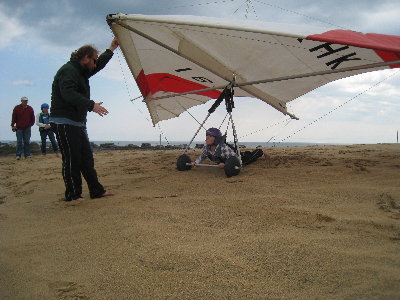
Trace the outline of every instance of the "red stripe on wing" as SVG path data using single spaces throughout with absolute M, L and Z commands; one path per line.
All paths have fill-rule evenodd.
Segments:
M 378 34 L 374 34 L 370 33 L 366 34 L 361 33 L 347 30 L 333 30 L 321 34 L 309 35 L 306 39 L 317 41 L 333 43 L 353 46 L 370 49 L 374 50 L 384 61 L 391 61 L 400 60 L 400 36 Z M 399 64 L 395 65 L 391 65 L 390 68 L 399 68 L 400 66 Z
M 154 94 L 161 91 L 163 92 L 182 93 L 198 90 L 209 88 L 209 87 L 174 75 L 166 73 L 157 73 L 145 75 L 143 69 L 139 75 L 136 79 L 136 81 L 143 96 L 146 98 L 150 95 Z M 212 99 L 218 98 L 220 96 L 221 92 L 217 90 L 213 90 L 211 91 L 201 92 L 195 94 L 206 96 Z
M 383 59 L 381 60 L 388 61 L 393 61 L 400 60 L 400 53 L 396 53 L 384 51 L 376 50 L 374 51 Z M 396 64 L 394 65 L 390 65 L 391 68 L 400 68 L 400 64 Z

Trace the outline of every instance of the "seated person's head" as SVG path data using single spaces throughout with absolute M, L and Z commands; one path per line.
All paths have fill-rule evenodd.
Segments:
M 219 129 L 215 128 L 209 128 L 206 132 L 206 144 L 209 145 L 219 145 L 222 139 L 222 134 Z

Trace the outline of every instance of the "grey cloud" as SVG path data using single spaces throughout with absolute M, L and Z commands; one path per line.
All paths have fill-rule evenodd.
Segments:
M 154 13 L 151 2 L 147 1 L 112 1 L 98 1 L 94 2 L 90 1 L 64 0 L 58 1 L 46 0 L 40 1 L 36 0 L 30 1 L 23 1 L 18 0 L 7 2 L 0 2 L 6 14 L 17 18 L 22 26 L 28 29 L 27 35 L 39 38 L 47 43 L 59 46 L 73 46 L 77 43 L 97 43 L 104 40 L 104 34 L 109 30 L 106 21 L 107 14 L 120 12 L 127 13 L 138 13 L 149 14 Z M 179 1 L 169 1 L 169 5 Z M 160 4 L 154 5 L 156 7 L 160 7 Z
M 35 84 L 32 81 L 28 80 L 16 80 L 10 83 L 15 86 L 31 86 Z
M 111 1 L 105 0 L 93 1 L 63 0 L 56 1 L 50 0 L 33 0 L 29 1 L 16 0 L 12 1 L 0 1 L 7 14 L 17 17 L 20 23 L 27 28 L 29 37 L 37 37 L 47 44 L 62 47 L 74 47 L 83 43 L 92 43 L 96 45 L 103 43 L 105 34 L 111 36 L 106 20 L 106 15 L 112 13 L 167 14 L 182 14 L 203 15 L 221 17 L 243 18 L 246 8 L 244 0 L 201 0 L 189 2 L 182 0 L 155 1 L 138 0 L 134 1 L 128 0 Z M 253 0 L 253 6 L 247 14 L 249 18 L 275 22 L 304 23 L 321 26 L 327 26 L 333 24 L 339 27 L 362 31 L 366 28 L 370 33 L 369 21 L 362 18 L 362 12 L 370 12 L 389 3 L 393 5 L 393 1 L 346 1 L 342 0 L 336 1 L 323 1 L 305 0 L 301 1 L 289 0 L 275 1 Z M 374 31 L 390 34 L 396 34 L 389 25 L 381 24 L 381 28 Z

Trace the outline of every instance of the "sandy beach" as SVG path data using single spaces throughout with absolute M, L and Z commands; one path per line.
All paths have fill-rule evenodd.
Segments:
M 84 185 L 83 201 L 63 202 L 64 186 L 61 174 L 61 160 L 53 155 L 35 156 L 30 160 L 16 161 L 14 156 L 0 157 L 0 300 L 37 299 L 302 299 L 400 299 L 400 144 L 379 144 L 370 145 L 286 147 L 265 149 L 269 155 L 244 168 L 237 177 L 226 178 L 222 169 L 200 167 L 182 173 L 175 169 L 176 159 L 182 151 L 104 151 L 95 153 L 96 168 L 101 182 L 115 196 L 91 200 Z M 189 156 L 196 158 L 199 150 L 189 150 Z

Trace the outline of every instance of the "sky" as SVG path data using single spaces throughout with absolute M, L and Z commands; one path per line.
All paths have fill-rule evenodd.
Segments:
M 39 113 L 41 103 L 50 103 L 52 81 L 57 70 L 69 60 L 71 52 L 85 44 L 92 44 L 102 51 L 109 47 L 113 36 L 105 17 L 112 13 L 157 15 L 190 15 L 297 24 L 305 24 L 329 28 L 348 29 L 366 33 L 375 33 L 399 35 L 400 23 L 400 2 L 391 0 L 367 1 L 311 1 L 284 0 L 278 1 L 252 0 L 249 6 L 245 0 L 100 0 L 94 1 L 78 0 L 0 0 L 0 140 L 15 140 L 15 134 L 11 130 L 11 114 L 15 105 L 19 104 L 22 96 L 26 96 L 35 113 Z M 396 133 L 400 128 L 400 76 L 399 69 L 371 72 L 339 80 L 328 84 L 288 103 L 288 110 L 301 120 L 291 120 L 260 100 L 248 98 L 236 102 L 233 116 L 239 139 L 243 142 L 297 142 L 358 144 L 363 143 L 396 143 Z M 198 120 L 204 119 L 212 102 L 192 108 L 177 118 L 164 121 L 153 127 L 145 104 L 140 100 L 130 101 L 141 95 L 119 48 L 105 69 L 90 79 L 92 99 L 103 104 L 110 112 L 107 116 L 101 117 L 93 112 L 88 114 L 88 131 L 91 141 L 158 141 L 161 135 L 163 141 L 190 141 L 199 126 L 190 114 Z M 225 115 L 221 109 L 216 111 L 206 123 L 206 127 L 219 127 Z M 32 140 L 40 140 L 38 126 L 32 127 Z M 203 140 L 204 131 L 195 140 Z

